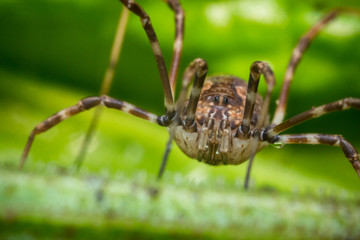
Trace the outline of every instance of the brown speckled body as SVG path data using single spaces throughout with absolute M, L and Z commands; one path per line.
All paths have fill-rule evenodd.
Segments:
M 182 126 L 176 126 L 174 130 L 174 138 L 177 144 L 182 151 L 191 158 L 195 158 L 208 164 L 214 165 L 229 164 L 239 164 L 248 159 L 251 153 L 251 148 L 248 147 L 249 143 L 249 139 L 234 138 L 238 129 L 242 122 L 246 100 L 247 82 L 239 78 L 232 76 L 215 76 L 207 78 L 203 86 L 196 111 L 196 117 L 197 131 L 193 132 L 188 132 L 184 130 Z M 251 122 L 251 129 L 255 128 L 256 124 L 260 117 L 261 106 L 263 101 L 260 95 L 257 95 L 253 116 Z M 257 151 L 266 146 L 268 143 L 258 142 L 256 147 Z M 268 116 L 264 123 L 267 125 L 269 121 Z

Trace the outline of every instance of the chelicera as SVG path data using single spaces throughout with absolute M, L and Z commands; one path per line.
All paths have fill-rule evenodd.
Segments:
M 134 0 L 120 0 L 123 5 L 139 17 L 149 40 L 155 57 L 163 86 L 166 114 L 159 116 L 141 109 L 129 103 L 115 99 L 105 95 L 85 98 L 81 100 L 75 105 L 60 111 L 51 116 L 36 126 L 31 133 L 22 156 L 20 167 L 24 164 L 35 136 L 48 130 L 62 121 L 83 111 L 101 105 L 119 110 L 144 119 L 169 129 L 170 136 L 159 173 L 160 178 L 166 164 L 172 141 L 174 141 L 185 154 L 190 157 L 211 165 L 222 165 L 226 164 L 239 165 L 250 158 L 245 187 L 248 186 L 251 163 L 256 153 L 270 144 L 321 144 L 339 146 L 360 178 L 360 167 L 359 154 L 351 144 L 341 135 L 313 134 L 297 134 L 281 135 L 282 132 L 307 120 L 321 116 L 330 112 L 355 108 L 360 109 L 360 98 L 346 98 L 310 109 L 283 122 L 287 104 L 288 94 L 295 70 L 308 46 L 325 25 L 335 18 L 344 9 L 332 11 L 312 27 L 308 32 L 303 35 L 293 51 L 285 74 L 284 81 L 272 121 L 268 112 L 270 100 L 275 83 L 274 73 L 266 62 L 256 61 L 250 66 L 250 74 L 248 82 L 234 76 L 214 76 L 206 78 L 208 67 L 205 60 L 197 58 L 186 68 L 182 81 L 182 88 L 176 102 L 174 96 L 177 75 L 183 46 L 184 12 L 178 0 L 165 0 L 175 14 L 175 20 L 176 32 L 171 67 L 168 73 L 159 43 L 147 13 Z M 261 74 L 265 78 L 267 89 L 264 99 L 257 92 L 258 86 Z

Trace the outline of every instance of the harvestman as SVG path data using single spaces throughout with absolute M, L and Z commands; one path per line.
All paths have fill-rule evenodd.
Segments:
M 278 135 L 284 131 L 307 120 L 321 116 L 330 112 L 355 108 L 360 109 L 360 98 L 346 98 L 310 109 L 283 122 L 290 86 L 296 68 L 308 46 L 325 25 L 336 17 L 343 9 L 332 11 L 316 24 L 302 37 L 293 51 L 285 76 L 277 107 L 271 123 L 268 111 L 275 80 L 273 72 L 267 63 L 260 61 L 254 62 L 250 68 L 250 74 L 248 83 L 241 79 L 234 76 L 215 76 L 206 78 L 208 67 L 205 60 L 197 58 L 186 68 L 182 82 L 182 88 L 176 103 L 174 97 L 176 81 L 183 45 L 184 19 L 184 12 L 178 0 L 165 0 L 175 14 L 176 32 L 170 74 L 168 73 L 159 43 L 147 13 L 135 2 L 131 0 L 121 0 L 125 7 L 138 16 L 150 42 L 156 61 L 163 87 L 166 113 L 161 116 L 145 111 L 129 103 L 115 99 L 105 95 L 85 98 L 81 100 L 75 105 L 62 110 L 46 119 L 35 127 L 31 132 L 21 159 L 20 168 L 24 164 L 35 136 L 51 128 L 62 121 L 81 112 L 102 104 L 109 108 L 114 108 L 168 128 L 170 133 L 170 137 L 158 176 L 161 177 L 166 163 L 172 140 L 176 142 L 180 149 L 188 156 L 211 165 L 231 164 L 236 165 L 250 159 L 244 188 L 248 187 L 250 169 L 252 161 L 256 153 L 270 144 L 321 144 L 339 146 L 352 165 L 360 178 L 360 167 L 359 154 L 351 144 L 340 135 L 316 134 L 311 133 L 301 134 Z M 264 75 L 267 87 L 266 95 L 263 99 L 257 92 L 260 75 Z M 188 99 L 189 87 L 193 81 L 193 85 Z

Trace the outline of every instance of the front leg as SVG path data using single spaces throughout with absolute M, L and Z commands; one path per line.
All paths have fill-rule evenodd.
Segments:
M 171 88 L 167 70 L 162 52 L 160 46 L 159 42 L 154 29 L 150 20 L 150 18 L 147 14 L 141 7 L 141 6 L 132 0 L 120 0 L 123 4 L 128 9 L 139 17 L 146 34 L 151 45 L 152 50 L 156 60 L 163 87 L 165 100 L 165 105 L 168 117 L 173 117 L 175 110 L 174 100 L 173 95 Z
M 261 127 L 268 111 L 269 104 L 274 85 L 275 85 L 275 79 L 274 74 L 272 70 L 266 62 L 256 61 L 251 65 L 250 70 L 249 82 L 248 83 L 246 99 L 244 114 L 243 120 L 241 125 L 238 130 L 237 137 L 244 138 L 249 137 L 250 133 L 250 127 L 256 100 L 258 90 L 258 86 L 260 79 L 260 74 L 264 75 L 267 86 L 267 92 L 265 97 L 263 107 L 262 105 L 261 115 L 259 123 L 260 127 Z

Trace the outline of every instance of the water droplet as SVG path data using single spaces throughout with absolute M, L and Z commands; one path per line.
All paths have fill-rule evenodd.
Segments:
M 278 148 L 278 149 L 283 147 L 285 144 L 284 142 L 276 142 L 272 144 L 273 147 Z

